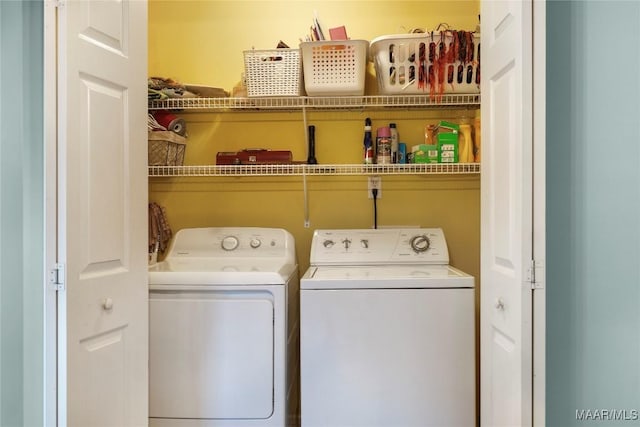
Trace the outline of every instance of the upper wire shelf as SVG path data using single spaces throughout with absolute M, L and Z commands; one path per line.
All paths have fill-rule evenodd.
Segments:
M 229 110 L 233 111 L 254 110 L 338 109 L 381 108 L 399 107 L 406 108 L 478 108 L 480 104 L 480 94 L 444 94 L 434 98 L 429 95 L 382 95 L 368 96 L 298 97 L 270 97 L 248 98 L 171 98 L 163 100 L 149 100 L 147 107 L 151 110 L 165 109 L 170 110 Z
M 246 165 L 205 165 L 183 166 L 149 166 L 149 177 L 196 177 L 217 176 L 221 177 L 258 176 L 290 176 L 365 175 L 417 175 L 421 174 L 436 175 L 461 174 L 480 174 L 480 163 L 453 163 L 449 164 L 437 163 L 431 164 L 390 164 L 386 165 L 378 164 L 371 165 L 337 164 L 318 165 L 294 164 Z

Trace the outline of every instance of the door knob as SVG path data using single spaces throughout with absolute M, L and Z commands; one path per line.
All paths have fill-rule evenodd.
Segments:
M 110 298 L 105 298 L 102 303 L 102 306 L 104 310 L 108 311 L 112 309 L 113 307 L 113 300 Z

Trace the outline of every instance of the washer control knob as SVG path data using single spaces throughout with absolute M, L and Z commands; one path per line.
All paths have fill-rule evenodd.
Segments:
M 256 249 L 261 246 L 261 241 L 257 238 L 252 238 L 250 241 L 250 247 L 254 249 Z
M 323 242 L 323 246 L 326 248 L 330 248 L 336 243 L 332 240 L 324 240 Z
M 227 251 L 232 251 L 236 249 L 239 245 L 239 241 L 237 237 L 233 236 L 227 236 L 222 239 L 221 245 L 222 249 L 226 250 Z
M 412 238 L 410 242 L 411 247 L 415 253 L 421 253 L 427 251 L 430 247 L 431 243 L 429 239 L 426 235 L 417 235 Z
M 361 239 L 360 242 L 362 247 L 366 249 L 370 248 L 369 247 L 369 240 L 367 239 Z
M 345 249 L 348 250 L 351 244 L 351 240 L 347 238 L 346 238 L 342 240 L 342 244 L 343 243 Z

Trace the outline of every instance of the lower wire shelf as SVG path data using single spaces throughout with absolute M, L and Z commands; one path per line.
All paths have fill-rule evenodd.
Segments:
M 479 174 L 481 169 L 479 163 L 433 163 L 429 164 L 375 164 L 371 165 L 357 164 L 328 164 L 324 165 L 290 164 L 242 165 L 201 165 L 179 166 L 149 166 L 148 177 L 207 177 L 218 176 L 222 177 L 237 176 L 292 176 L 341 175 L 416 175 Z

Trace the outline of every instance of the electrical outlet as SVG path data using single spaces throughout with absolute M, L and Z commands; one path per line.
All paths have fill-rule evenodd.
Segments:
M 367 192 L 368 194 L 368 198 L 372 199 L 373 197 L 372 191 L 373 189 L 377 189 L 377 199 L 380 199 L 382 197 L 381 190 L 381 177 L 379 176 L 369 176 L 368 179 L 368 188 Z

